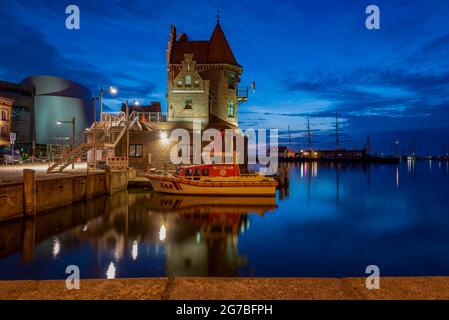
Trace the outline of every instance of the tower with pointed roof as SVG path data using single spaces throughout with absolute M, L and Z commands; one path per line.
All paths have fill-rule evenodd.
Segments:
M 247 89 L 242 96 L 238 86 L 243 69 L 238 63 L 221 27 L 219 19 L 217 19 L 217 23 L 209 40 L 203 41 L 191 41 L 185 33 L 177 35 L 176 28 L 172 25 L 167 51 L 168 91 L 167 99 L 168 109 L 168 121 L 175 122 L 190 121 L 194 119 L 199 119 L 206 124 L 229 127 L 238 127 L 238 106 L 247 99 Z

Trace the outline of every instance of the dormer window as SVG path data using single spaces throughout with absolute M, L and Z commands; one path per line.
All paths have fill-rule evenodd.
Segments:
M 192 80 L 191 76 L 186 76 L 185 81 L 186 86 L 192 86 Z
M 195 80 L 194 85 L 195 87 L 199 87 L 200 85 L 199 81 L 197 80 Z
M 177 85 L 178 87 L 182 87 L 183 85 L 183 84 L 182 80 L 178 80 Z

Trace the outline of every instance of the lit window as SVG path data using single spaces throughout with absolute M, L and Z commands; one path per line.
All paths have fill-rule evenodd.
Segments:
M 235 75 L 231 73 L 230 73 L 228 77 L 228 85 L 230 89 L 235 89 Z
M 179 80 L 177 84 L 179 86 L 177 87 L 182 87 L 183 85 L 183 84 L 182 80 Z
M 233 101 L 229 101 L 228 108 L 228 116 L 233 118 L 234 116 L 235 118 L 235 105 Z
M 200 84 L 198 80 L 197 79 L 194 83 L 194 85 L 195 87 L 199 87 Z
M 139 144 L 137 145 L 130 145 L 129 148 L 129 157 L 134 158 L 142 158 L 143 156 L 143 145 Z
M 193 105 L 192 101 L 191 99 L 187 99 L 185 102 L 185 109 L 192 109 Z
M 186 86 L 192 86 L 192 80 L 191 76 L 186 76 L 185 81 Z

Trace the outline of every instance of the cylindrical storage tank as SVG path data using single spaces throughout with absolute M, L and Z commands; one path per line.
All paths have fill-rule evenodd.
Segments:
M 82 142 L 83 132 L 92 122 L 92 95 L 89 89 L 75 82 L 58 77 L 52 76 L 31 76 L 22 81 L 23 84 L 34 86 L 36 91 L 35 98 L 35 112 L 36 144 L 72 144 L 72 125 L 69 123 L 58 124 L 58 121 L 69 122 L 75 117 L 76 126 L 75 131 L 77 139 L 76 143 Z

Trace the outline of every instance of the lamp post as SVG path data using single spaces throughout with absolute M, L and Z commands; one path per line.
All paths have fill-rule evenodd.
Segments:
M 75 145 L 75 136 L 76 120 L 74 116 L 72 119 L 72 121 L 57 121 L 58 126 L 59 125 L 66 124 L 72 124 L 72 149 Z M 74 162 L 72 162 L 72 170 L 75 167 Z
M 126 100 L 126 119 L 127 119 L 126 123 L 127 129 L 126 127 L 127 133 L 127 141 L 126 145 L 127 159 L 127 168 L 129 168 L 129 139 L 129 109 L 128 100 Z
M 101 85 L 100 92 L 100 97 L 99 95 L 100 103 L 100 120 L 101 122 L 101 118 L 103 111 L 103 88 Z M 117 94 L 118 90 L 114 87 L 110 86 L 108 91 L 109 91 L 110 94 L 115 95 Z

